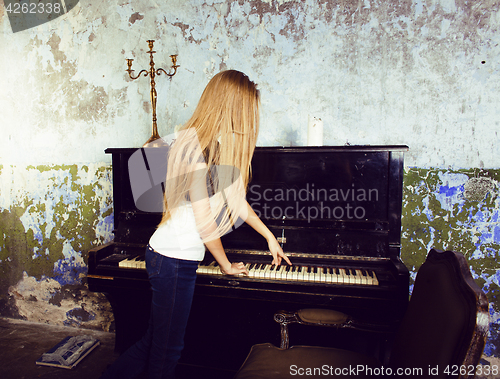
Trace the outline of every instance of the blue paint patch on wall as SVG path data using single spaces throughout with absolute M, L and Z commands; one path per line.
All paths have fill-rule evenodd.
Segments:
M 498 243 L 500 242 L 500 228 L 499 226 L 495 226 L 493 232 L 493 240 Z M 493 220 L 498 218 L 497 217 L 499 216 L 495 214 L 494 217 L 492 217 L 492 221 L 495 222 L 498 222 Z
M 443 195 L 447 197 L 452 197 L 459 193 L 460 189 L 459 187 L 450 187 L 446 185 L 447 186 L 441 186 L 439 189 L 439 194 Z M 463 191 L 463 186 L 461 186 L 462 188 Z
M 79 262 L 76 262 L 75 259 L 69 258 L 65 258 L 57 261 L 54 265 L 54 274 L 53 279 L 60 283 L 62 285 L 67 285 L 82 284 L 82 278 L 86 275 L 87 271 L 87 266 Z

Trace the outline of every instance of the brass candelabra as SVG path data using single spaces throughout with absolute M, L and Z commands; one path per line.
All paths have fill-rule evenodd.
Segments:
M 138 75 L 134 77 L 133 74 L 132 65 L 133 59 L 126 59 L 128 68 L 126 71 L 131 79 L 134 80 L 140 77 L 143 72 L 146 78 L 149 74 L 150 79 L 151 91 L 150 91 L 152 107 L 152 135 L 144 145 L 144 146 L 160 138 L 159 133 L 158 135 L 156 112 L 157 93 L 155 87 L 155 76 L 163 73 L 169 77 L 173 77 L 176 73 L 178 67 L 181 67 L 175 63 L 177 63 L 177 55 L 170 55 L 172 62 L 173 73 L 168 73 L 162 68 L 155 69 L 155 65 L 153 55 L 157 51 L 153 51 L 154 40 L 148 40 L 149 51 L 146 53 L 150 53 L 150 69 L 146 70 L 144 69 L 140 71 Z

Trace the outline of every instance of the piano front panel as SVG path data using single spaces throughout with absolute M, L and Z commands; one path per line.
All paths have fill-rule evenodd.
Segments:
M 388 191 L 390 155 L 389 151 L 346 151 L 342 154 L 333 154 L 328 149 L 296 150 L 281 150 L 263 148 L 256 153 L 252 161 L 252 175 L 253 179 L 248 188 L 247 199 L 259 216 L 265 219 L 279 219 L 284 216 L 288 219 L 305 222 L 322 220 L 327 223 L 337 220 L 388 220 L 389 195 Z

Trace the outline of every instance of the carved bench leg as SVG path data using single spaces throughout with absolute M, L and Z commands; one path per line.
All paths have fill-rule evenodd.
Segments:
M 289 349 L 289 336 L 287 324 L 292 323 L 299 322 L 296 312 L 278 311 L 274 316 L 275 321 L 280 324 L 281 334 L 281 339 L 280 348 L 285 349 Z

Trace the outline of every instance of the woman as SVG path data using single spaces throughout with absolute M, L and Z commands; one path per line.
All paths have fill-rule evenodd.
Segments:
M 183 347 L 184 334 L 193 296 L 198 263 L 203 259 L 206 247 L 215 258 L 223 274 L 232 275 L 248 275 L 244 262 L 231 263 L 225 254 L 220 237 L 234 229 L 243 220 L 264 237 L 267 241 L 273 264 L 279 265 L 283 259 L 290 264 L 275 237 L 257 216 L 245 199 L 245 193 L 250 177 L 250 164 L 257 138 L 259 121 L 259 92 L 253 82 L 243 73 L 229 69 L 214 76 L 205 89 L 193 115 L 180 131 L 168 154 L 167 179 L 165 183 L 164 213 L 161 221 L 146 250 L 146 265 L 153 292 L 150 323 L 145 336 L 121 356 L 107 371 L 102 378 L 134 378 L 147 368 L 150 378 L 172 378 Z

